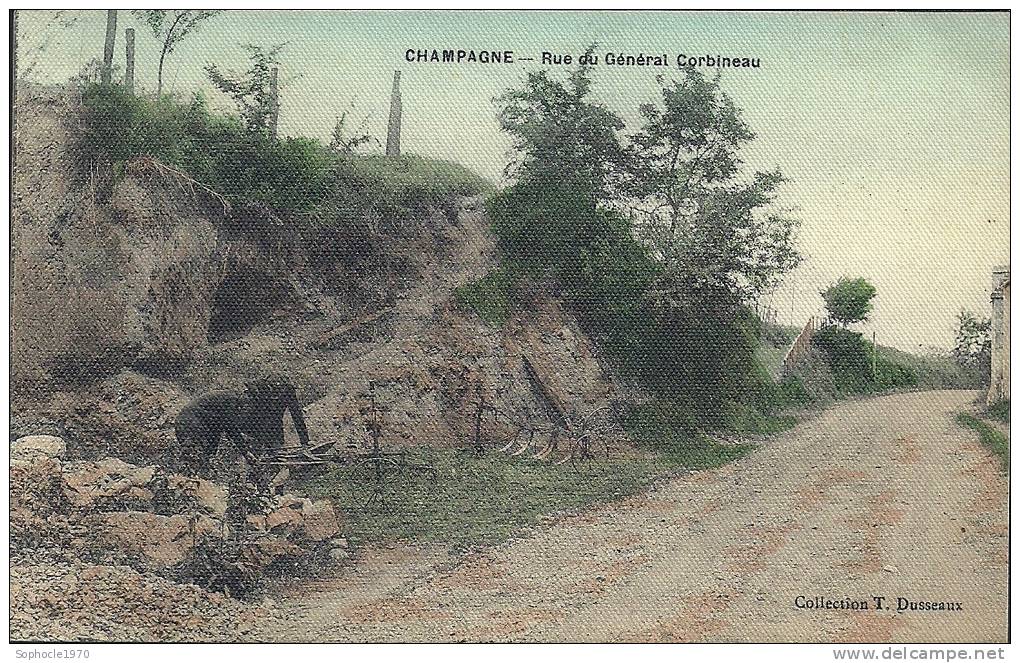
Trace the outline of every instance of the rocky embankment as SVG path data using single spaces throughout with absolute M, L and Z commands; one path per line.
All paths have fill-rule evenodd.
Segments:
M 155 466 L 136 466 L 112 457 L 95 461 L 65 461 L 66 444 L 60 437 L 39 435 L 20 438 L 11 446 L 11 638 L 17 640 L 180 640 L 195 641 L 243 638 L 248 624 L 272 610 L 271 604 L 254 603 L 263 577 L 284 573 L 290 575 L 325 568 L 347 558 L 346 545 L 333 504 L 290 495 L 267 496 L 240 482 L 228 486 L 164 471 Z

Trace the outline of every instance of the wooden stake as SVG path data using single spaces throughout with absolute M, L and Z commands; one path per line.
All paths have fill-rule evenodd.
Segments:
M 107 21 L 103 63 L 101 71 L 101 81 L 102 85 L 107 86 L 111 84 L 112 70 L 115 42 L 116 34 L 117 10 L 107 10 Z
M 126 61 L 124 83 L 126 91 L 130 94 L 134 94 L 134 76 L 135 54 L 135 32 L 133 28 L 126 28 L 125 33 Z

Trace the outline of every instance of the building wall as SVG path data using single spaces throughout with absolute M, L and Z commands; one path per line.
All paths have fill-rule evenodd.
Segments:
M 992 345 L 991 371 L 987 402 L 990 405 L 1009 397 L 1010 379 L 1010 280 L 1008 268 L 994 272 L 995 280 L 991 299 L 992 307 L 991 339 Z

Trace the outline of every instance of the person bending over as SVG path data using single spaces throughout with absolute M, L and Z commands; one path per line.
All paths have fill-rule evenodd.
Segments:
M 307 447 L 309 443 L 308 433 L 294 385 L 284 378 L 268 377 L 249 382 L 243 391 L 213 391 L 198 396 L 182 409 L 176 420 L 175 431 L 181 455 L 182 469 L 189 474 L 206 476 L 209 472 L 211 459 L 216 453 L 221 439 L 225 436 L 239 448 L 250 461 L 266 453 L 281 448 L 284 442 L 283 419 L 285 413 L 290 411 L 301 445 Z

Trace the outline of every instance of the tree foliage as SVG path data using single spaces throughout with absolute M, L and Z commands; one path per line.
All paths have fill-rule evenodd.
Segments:
M 685 70 L 682 80 L 668 82 L 660 76 L 662 105 L 643 104 L 639 110 L 645 122 L 641 130 L 630 137 L 624 190 L 639 222 L 637 233 L 664 268 L 654 291 L 660 305 L 675 307 L 691 296 L 737 303 L 748 303 L 776 285 L 778 278 L 798 264 L 800 257 L 794 247 L 795 220 L 775 209 L 776 194 L 784 179 L 780 172 L 755 173 L 742 179 L 740 150 L 755 137 L 733 102 L 720 88 L 719 77 L 709 80 L 693 68 Z
M 161 52 L 158 64 L 157 83 L 157 97 L 162 94 L 163 82 L 163 73 L 165 60 L 186 37 L 196 32 L 203 23 L 223 10 L 133 10 L 133 14 L 147 25 L 153 34 L 162 44 Z
M 982 318 L 970 311 L 964 310 L 959 313 L 957 320 L 956 342 L 952 352 L 953 357 L 961 367 L 977 371 L 985 383 L 988 379 L 990 374 L 991 358 L 991 322 L 989 318 Z
M 522 85 L 497 97 L 501 127 L 513 138 L 513 158 L 507 172 L 516 178 L 515 184 L 489 200 L 494 227 L 506 256 L 533 274 L 554 278 L 590 333 L 622 371 L 656 393 L 691 408 L 702 420 L 719 414 L 724 400 L 748 398 L 759 383 L 753 359 L 760 329 L 746 305 L 799 260 L 793 246 L 794 222 L 772 209 L 782 178 L 778 173 L 759 173 L 741 179 L 739 149 L 753 137 L 733 103 L 719 89 L 718 81 L 707 81 L 692 69 L 680 82 L 663 83 L 662 106 L 642 106 L 643 127 L 628 139 L 622 118 L 593 98 L 592 67 L 582 64 L 561 81 L 544 71 L 528 74 Z M 648 227 L 633 220 L 649 211 L 667 222 Z
M 269 132 L 271 119 L 276 111 L 275 105 L 276 101 L 271 92 L 272 68 L 279 64 L 279 55 L 284 45 L 282 44 L 266 48 L 251 44 L 246 45 L 251 62 L 249 68 L 243 72 L 235 72 L 223 71 L 215 64 L 206 65 L 205 70 L 211 82 L 222 92 L 230 97 L 236 104 L 243 123 L 250 132 L 257 134 L 265 134 Z
M 507 167 L 507 175 L 514 176 L 520 181 L 561 182 L 602 202 L 607 202 L 623 167 L 624 153 L 618 133 L 624 126 L 623 121 L 605 106 L 591 100 L 592 82 L 590 65 L 581 65 L 570 73 L 564 81 L 553 79 L 547 71 L 529 72 L 522 87 L 509 90 L 495 100 L 499 108 L 498 117 L 502 129 L 512 137 L 512 157 Z
M 841 277 L 837 282 L 831 285 L 821 293 L 826 305 L 830 319 L 844 327 L 854 323 L 865 321 L 873 308 L 873 300 L 877 292 L 874 286 L 861 277 L 855 278 Z

